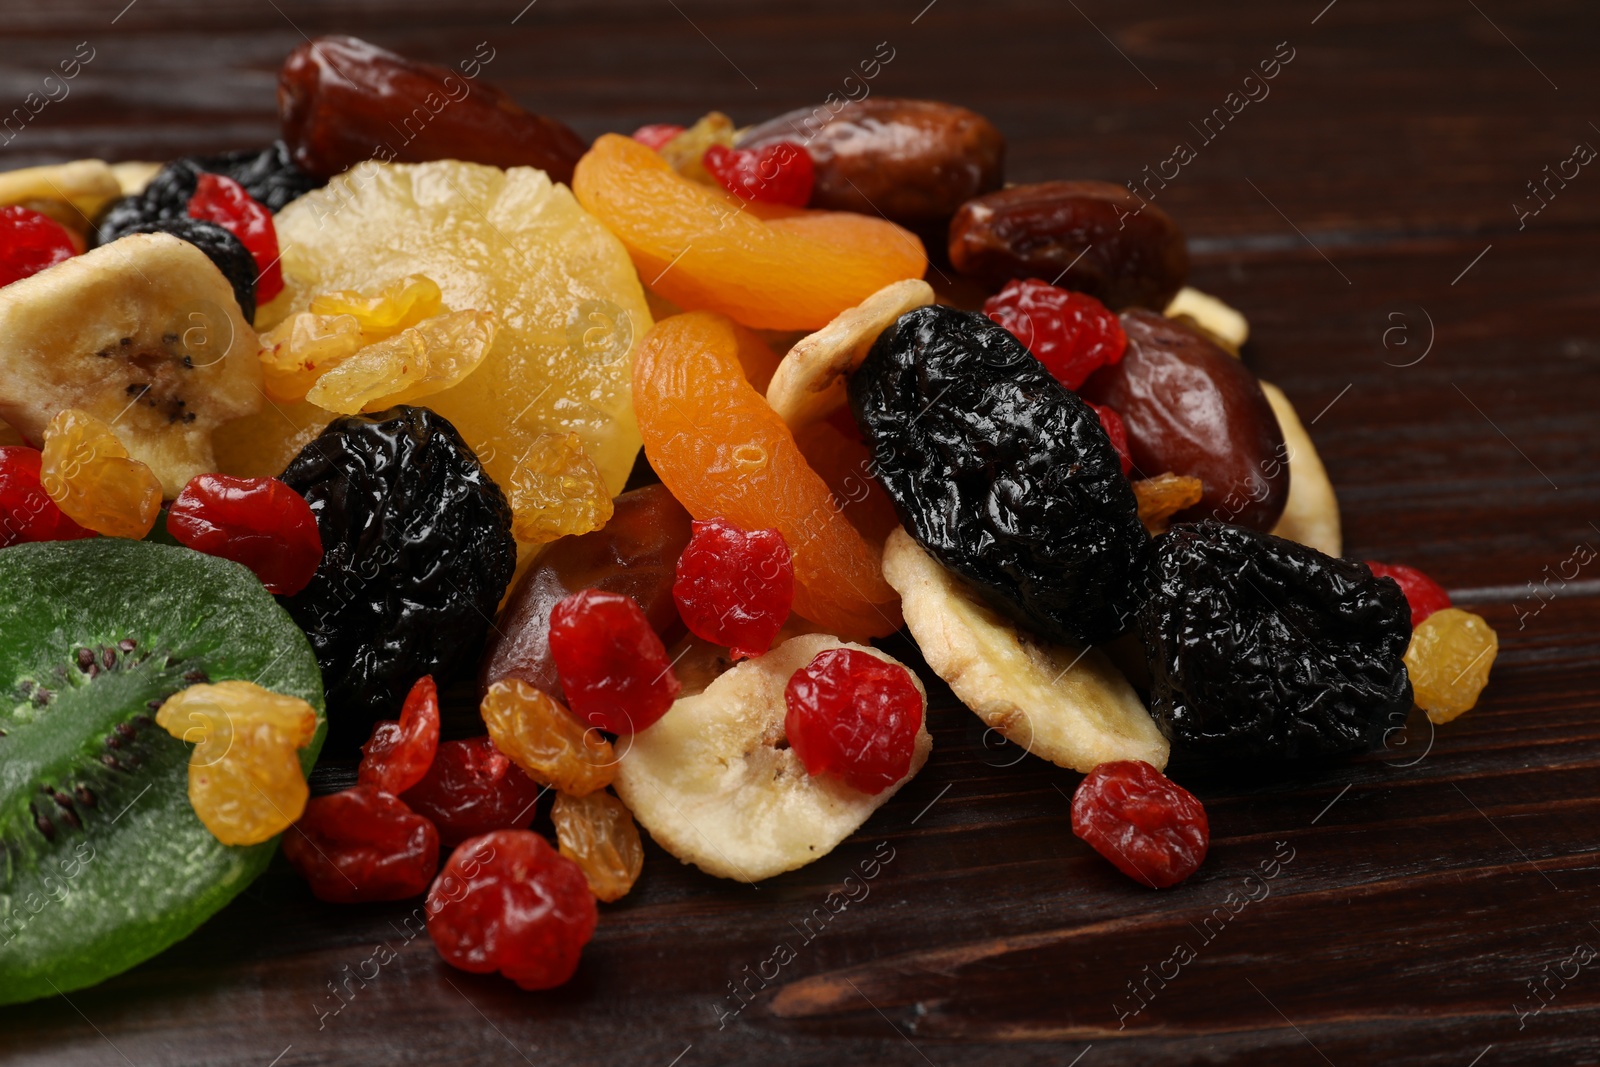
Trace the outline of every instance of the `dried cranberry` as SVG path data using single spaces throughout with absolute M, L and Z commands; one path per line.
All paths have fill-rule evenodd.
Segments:
M 397 796 L 419 783 L 427 773 L 435 758 L 439 739 L 440 717 L 437 688 L 431 675 L 425 675 L 416 682 L 406 698 L 398 721 L 380 721 L 376 723 L 370 739 L 362 748 L 363 754 L 358 770 L 358 782 Z
M 728 191 L 745 200 L 802 207 L 809 201 L 814 181 L 814 162 L 804 146 L 786 141 L 767 145 L 759 149 L 736 149 L 714 144 L 705 151 L 702 162 L 705 168 Z
M 1118 455 L 1122 473 L 1125 477 L 1129 475 L 1133 465 L 1128 443 L 1126 427 L 1120 415 L 1111 407 L 1086 401 L 1094 411 Z
M 1209 828 L 1205 810 L 1198 799 L 1142 760 L 1103 762 L 1087 775 L 1074 794 L 1071 817 L 1073 831 L 1126 875 L 1151 888 L 1166 888 L 1192 875 L 1205 859 L 1209 843 Z
M 17 205 L 0 208 L 0 287 L 28 277 L 75 255 L 78 250 L 66 228 L 46 215 Z
M 636 601 L 626 595 L 586 589 L 560 600 L 551 611 L 549 643 L 569 708 L 580 720 L 616 734 L 628 734 L 647 728 L 669 710 L 680 688 L 662 642 Z
M 283 287 L 278 241 L 271 212 L 249 196 L 242 186 L 231 178 L 208 172 L 198 174 L 196 190 L 187 207 L 189 217 L 218 224 L 235 235 L 250 253 L 257 269 L 256 298 L 258 304 L 265 304 L 281 292 Z
M 257 574 L 269 593 L 292 596 L 306 587 L 322 562 L 323 547 L 315 516 L 306 501 L 294 490 L 275 478 L 248 478 L 205 473 L 192 479 L 172 504 L 167 521 L 168 533 L 187 547 L 245 565 Z
M 42 454 L 37 450 L 21 446 L 0 446 L 0 548 L 21 543 L 83 539 L 95 536 L 94 532 L 82 527 L 63 513 L 41 485 Z
M 1053 376 L 1069 389 L 1077 390 L 1095 369 L 1121 360 L 1127 338 L 1117 316 L 1098 300 L 1087 294 L 1065 290 L 1035 279 L 1009 281 L 999 294 L 989 298 L 984 305 L 986 316 L 1012 333 L 1048 368 Z
M 1451 606 L 1451 599 L 1445 589 L 1421 571 L 1408 566 L 1367 561 L 1367 565 L 1375 577 L 1389 577 L 1399 585 L 1409 605 L 1412 625 L 1414 629 L 1431 615 Z
M 338 903 L 403 899 L 425 892 L 438 867 L 439 835 L 432 823 L 394 796 L 363 784 L 334 794 L 310 799 L 301 817 L 283 838 L 285 859 L 306 879 L 317 898 Z
M 686 129 L 682 125 L 664 124 L 650 124 L 640 127 L 631 135 L 633 139 L 653 149 L 658 151 Z
M 785 689 L 787 740 L 810 774 L 834 773 L 862 792 L 877 794 L 907 776 L 923 714 L 923 700 L 907 669 L 859 650 L 836 648 L 819 653 L 808 665 L 792 675 Z
M 521 830 L 500 830 L 466 841 L 454 851 L 431 889 L 427 903 L 429 932 L 441 957 L 452 966 L 474 973 L 500 972 L 524 989 L 537 990 L 560 986 L 572 976 L 597 923 L 597 906 L 580 866 L 555 851 L 541 835 Z
M 722 518 L 693 522 L 691 540 L 678 559 L 673 593 L 680 617 L 697 637 L 729 647 L 735 658 L 757 656 L 766 651 L 790 614 L 794 591 L 793 566 L 789 549 L 780 531 L 773 529 L 746 531 Z
M 440 742 L 434 759 L 423 778 L 402 795 L 404 802 L 436 824 L 442 843 L 449 847 L 496 829 L 525 829 L 534 817 L 536 803 L 544 789 L 495 748 L 488 737 Z

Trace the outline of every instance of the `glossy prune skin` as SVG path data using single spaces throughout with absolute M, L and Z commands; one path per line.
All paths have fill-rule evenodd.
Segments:
M 1070 290 L 1091 294 L 1114 310 L 1137 306 L 1163 310 L 1187 279 L 1189 260 L 1184 235 L 1174 220 L 1154 204 L 1141 200 L 1122 186 L 1100 181 L 1054 181 L 1009 187 L 966 202 L 951 220 L 948 233 L 950 263 L 961 273 L 998 289 L 1011 278 L 1038 278 Z
M 640 605 L 652 627 L 667 645 L 686 633 L 673 598 L 676 562 L 691 538 L 691 516 L 663 485 L 654 483 L 616 496 L 613 515 L 602 529 L 557 540 L 521 578 L 504 607 L 489 640 L 479 671 L 480 695 L 497 681 L 515 677 L 566 702 L 549 645 L 550 610 L 564 598 L 587 587 L 630 596 Z
M 253 320 L 256 307 L 256 291 L 259 272 L 253 257 L 241 240 L 228 230 L 216 223 L 182 216 L 155 219 L 139 223 L 126 231 L 124 235 L 143 233 L 168 233 L 192 244 L 203 252 L 221 272 L 232 288 L 242 315 L 247 322 Z
M 106 244 L 130 233 L 155 231 L 144 228 L 158 222 L 188 217 L 188 204 L 196 190 L 200 170 L 192 160 L 182 159 L 167 163 L 146 185 L 142 191 L 112 202 L 102 213 L 90 235 L 90 243 L 95 246 Z
M 322 670 L 330 713 L 330 741 L 347 746 L 365 740 L 375 719 L 391 717 L 413 682 L 428 673 L 441 683 L 473 660 L 515 567 L 516 553 L 508 501 L 449 422 L 428 409 L 401 405 L 376 414 L 337 418 L 290 463 L 280 479 L 307 499 L 316 518 L 326 553 L 314 577 L 302 592 L 279 600 L 308 636 Z
M 1175 516 L 1176 521 L 1218 520 L 1269 532 L 1282 514 L 1290 487 L 1289 458 L 1280 425 L 1257 379 L 1242 363 L 1208 339 L 1175 320 L 1142 308 L 1122 313 L 1121 322 L 1128 341 L 1122 360 L 1095 371 L 1079 390 L 1084 399 L 1115 409 L 1123 419 L 1137 477 L 1154 477 L 1163 473 L 1200 478 L 1204 486 L 1200 502 Z
M 322 36 L 303 43 L 287 56 L 279 74 L 278 103 L 283 133 L 296 165 L 325 179 L 373 157 L 388 162 L 424 162 L 448 158 L 502 167 L 531 166 L 546 172 L 552 182 L 570 183 L 576 163 L 586 150 L 585 142 L 563 123 L 522 109 L 509 94 L 481 79 L 440 66 L 414 61 L 350 36 Z M 482 62 L 468 58 L 460 65 L 481 72 Z
M 1403 659 L 1411 636 L 1409 609 L 1397 583 L 1377 577 L 1361 562 L 1330 557 L 1295 542 L 1222 522 L 1176 524 L 1156 541 L 1147 601 L 1139 612 L 1139 629 L 1152 672 L 1151 711 L 1176 750 L 1227 760 L 1284 761 L 1362 751 L 1377 740 L 1397 714 L 1402 720 L 1412 704 L 1412 690 Z
M 1008 331 L 979 314 L 932 305 L 908 312 L 880 336 L 849 383 L 850 406 L 872 451 L 876 471 L 908 532 L 941 563 L 969 579 L 1001 608 L 1052 639 L 1094 644 L 1115 637 L 1131 624 L 1137 608 L 1137 585 L 1150 547 L 1130 484 L 1121 474 L 1119 458 L 1094 410 L 1059 383 Z

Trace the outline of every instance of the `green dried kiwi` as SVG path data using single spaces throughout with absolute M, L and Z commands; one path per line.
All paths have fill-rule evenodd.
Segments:
M 308 641 L 249 569 L 175 546 L 103 538 L 72 542 L 21 545 L 0 551 L 0 1004 L 20 1002 L 92 985 L 147 959 L 187 936 L 249 884 L 267 866 L 277 841 L 246 847 L 224 846 L 198 821 L 187 796 L 188 744 L 154 724 L 155 711 L 166 697 L 194 683 L 242 679 L 308 702 L 319 711 L 318 733 L 299 755 L 308 773 L 326 734 L 320 674 Z

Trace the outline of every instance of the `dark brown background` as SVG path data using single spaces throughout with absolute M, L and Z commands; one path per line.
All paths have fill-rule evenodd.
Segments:
M 280 864 L 187 943 L 96 990 L 0 1012 L 0 1058 L 9 1062 L 257 1065 L 359 1063 L 716 1064 L 1331 1064 L 1550 1065 L 1600 1060 L 1600 963 L 1590 963 L 1535 1016 L 1527 982 L 1600 937 L 1599 685 L 1600 561 L 1556 578 L 1581 543 L 1600 547 L 1600 336 L 1600 172 L 1589 166 L 1521 231 L 1511 205 L 1580 141 L 1600 144 L 1595 58 L 1600 14 L 1575 0 L 1293 0 L 1199 5 L 1178 0 L 795 2 L 688 0 L 359 2 L 7 0 L 3 16 L 0 103 L 7 109 L 86 39 L 96 58 L 4 153 L 7 166 L 78 157 L 155 158 L 259 144 L 274 136 L 274 69 L 303 35 L 348 31 L 450 65 L 487 40 L 496 51 L 487 76 L 588 136 L 723 108 L 744 123 L 823 97 L 884 40 L 896 50 L 874 92 L 949 99 L 984 111 L 1010 136 L 1010 178 L 1128 178 L 1189 139 L 1200 154 L 1157 200 L 1188 228 L 1198 284 L 1246 311 L 1256 331 L 1247 358 L 1296 402 L 1313 432 L 1342 499 L 1350 554 L 1422 565 L 1501 630 L 1502 650 L 1484 703 L 1437 734 L 1417 717 L 1385 752 L 1296 781 L 1240 784 L 1192 770 L 1179 775 L 1207 801 L 1214 834 L 1210 860 L 1186 885 L 1156 894 L 1123 879 L 1070 834 L 1067 801 L 1077 776 L 986 744 L 977 722 L 934 686 L 936 754 L 922 775 L 825 861 L 754 888 L 711 880 L 652 847 L 634 895 L 607 908 L 575 981 L 543 996 L 444 968 L 428 945 L 396 934 L 406 906 L 323 906 Z M 1189 130 L 1283 40 L 1296 58 L 1212 145 Z M 863 899 L 806 944 L 793 928 L 885 840 L 895 853 Z M 1268 897 L 1245 908 L 1207 945 L 1194 928 L 1265 860 L 1292 850 Z M 799 953 L 755 1003 L 718 1030 L 726 989 L 783 941 Z M 1182 940 L 1199 955 L 1120 1031 L 1116 1002 Z M 399 956 L 319 1030 L 328 987 L 386 939 Z

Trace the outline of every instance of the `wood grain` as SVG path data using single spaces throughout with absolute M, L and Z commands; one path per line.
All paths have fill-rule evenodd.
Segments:
M 3 149 L 7 167 L 89 155 L 148 159 L 262 143 L 272 135 L 275 66 L 304 35 L 345 31 L 449 64 L 487 40 L 496 51 L 486 75 L 588 136 L 723 109 L 743 123 L 820 100 L 883 40 L 896 50 L 873 92 L 948 99 L 985 112 L 1010 136 L 1010 177 L 1135 179 L 1190 140 L 1199 154 L 1157 197 L 1191 234 L 1195 283 L 1243 309 L 1255 329 L 1246 358 L 1298 404 L 1340 493 L 1350 554 L 1423 565 L 1501 631 L 1502 651 L 1482 706 L 1445 728 L 1416 717 L 1377 754 L 1287 780 L 1231 781 L 1201 766 L 1173 768 L 1207 803 L 1215 836 L 1208 864 L 1184 886 L 1153 894 L 1118 876 L 1070 834 L 1067 800 L 1078 778 L 1000 744 L 929 675 L 935 750 L 927 769 L 844 846 L 813 866 L 754 887 L 715 882 L 650 846 L 635 894 L 610 907 L 571 985 L 543 996 L 448 969 L 403 924 L 414 904 L 337 907 L 316 902 L 282 862 L 192 938 L 129 974 L 67 998 L 0 1010 L 0 1060 L 34 1064 L 683 1064 L 1256 1064 L 1541 1065 L 1600 1062 L 1600 969 L 1590 966 L 1537 1002 L 1526 984 L 1599 936 L 1600 569 L 1541 585 L 1583 543 L 1600 546 L 1600 335 L 1600 174 L 1586 168 L 1520 229 L 1513 204 L 1579 140 L 1600 144 L 1596 11 L 1573 0 L 1210 4 L 927 0 L 874 5 L 703 0 L 305 2 L 124 0 L 6 1 L 0 101 L 21 98 L 82 40 L 97 52 L 72 89 Z M 1270 89 L 1207 144 L 1190 129 L 1285 41 L 1295 52 Z M 383 942 L 397 955 L 365 984 L 352 976 Z M 858 873 L 883 842 L 894 856 L 865 884 Z M 846 886 L 861 898 L 835 914 L 825 902 Z M 776 972 L 768 962 L 781 942 L 796 955 Z M 336 765 L 317 776 L 329 788 L 349 772 Z M 1173 974 L 1178 944 L 1194 954 Z M 920 662 L 902 638 L 890 650 Z

